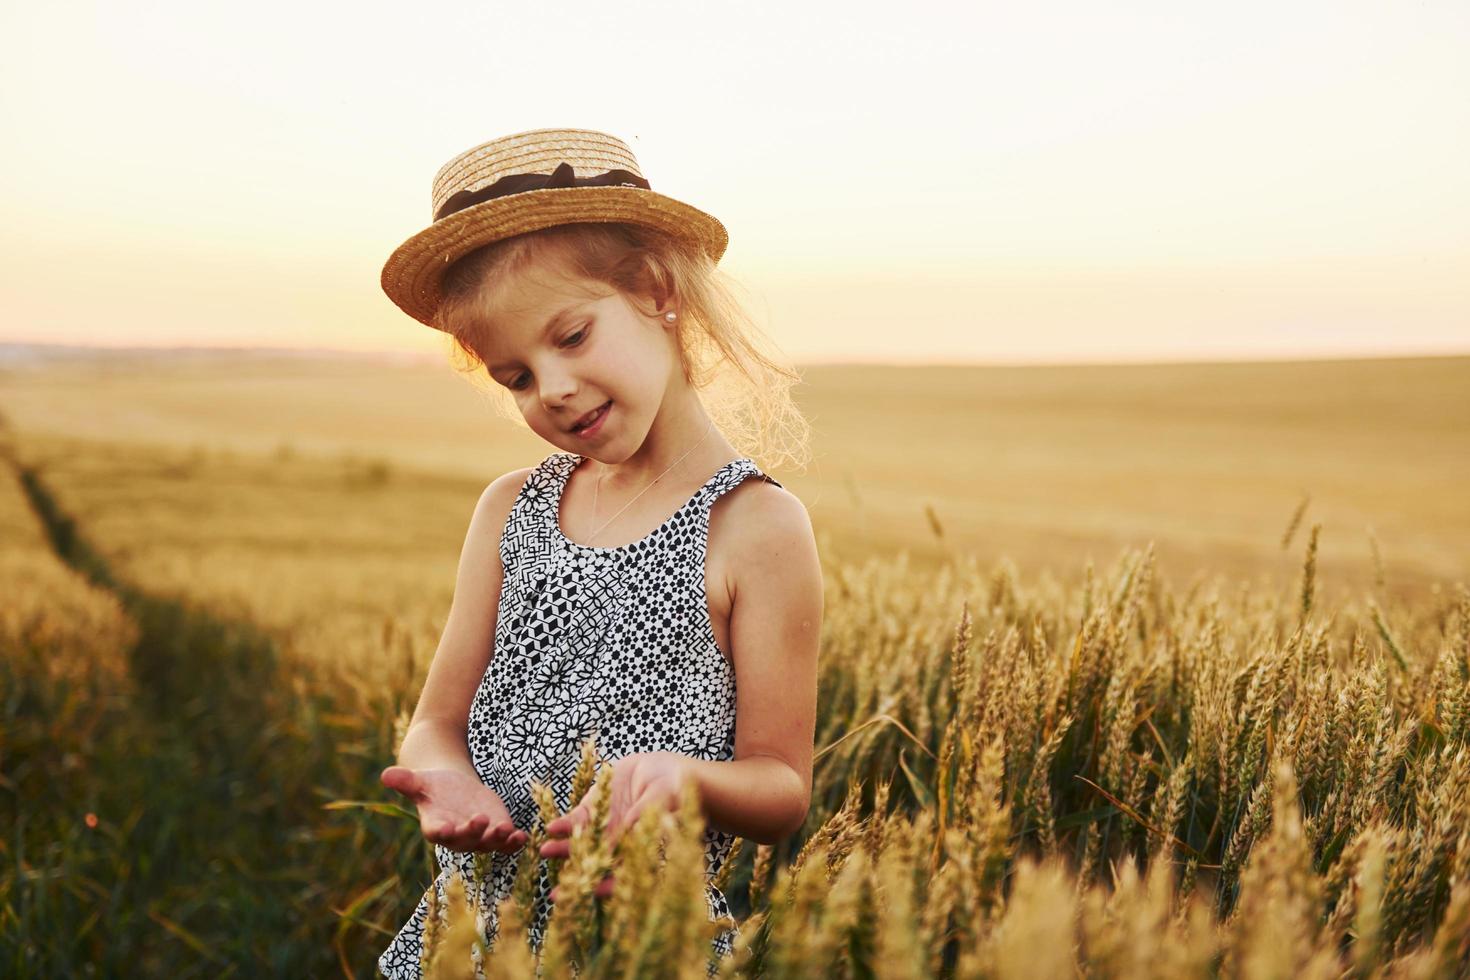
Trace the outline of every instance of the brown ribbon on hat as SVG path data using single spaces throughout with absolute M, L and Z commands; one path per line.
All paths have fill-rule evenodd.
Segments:
M 587 177 L 576 177 L 570 163 L 562 162 L 550 175 L 533 173 L 508 175 L 487 186 L 474 191 L 462 190 L 449 197 L 433 217 L 436 222 L 449 215 L 487 200 L 532 190 L 581 186 L 612 186 L 625 185 L 651 189 L 647 180 L 626 170 L 615 169 Z

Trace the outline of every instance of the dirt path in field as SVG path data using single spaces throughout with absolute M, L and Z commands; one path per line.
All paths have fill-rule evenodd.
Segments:
M 104 921 L 102 928 L 115 929 L 116 964 L 141 975 L 202 976 L 241 966 L 249 976 L 285 947 L 326 949 L 324 938 L 303 936 L 304 924 L 321 919 L 309 906 L 314 887 L 305 866 L 292 855 L 303 846 L 292 828 L 318 806 L 305 780 L 293 779 L 282 759 L 293 758 L 281 715 L 290 689 L 274 642 L 252 624 L 226 620 L 179 597 L 154 595 L 118 576 L 45 481 L 44 475 L 13 457 L 0 462 L 13 467 L 58 557 L 93 583 L 115 594 L 139 627 L 139 639 L 126 655 L 140 695 L 135 707 L 138 740 L 96 774 L 110 797 L 137 816 L 118 846 L 118 880 L 106 883 L 126 910 L 123 923 Z

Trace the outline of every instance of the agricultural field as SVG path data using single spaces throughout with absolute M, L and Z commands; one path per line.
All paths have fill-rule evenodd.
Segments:
M 743 845 L 723 872 L 743 941 L 725 972 L 767 976 L 1463 976 L 1470 957 L 1470 385 L 1470 357 L 1305 363 L 1003 368 L 808 367 L 797 396 L 813 425 L 813 462 L 803 471 L 770 471 L 808 504 L 826 576 L 814 795 L 804 828 L 776 846 Z M 52 361 L 0 369 L 0 660 L 3 685 L 0 973 L 7 975 L 373 976 L 376 957 L 433 877 L 432 851 L 376 775 L 390 761 L 447 614 L 464 527 L 485 483 L 550 451 L 441 366 L 237 354 Z M 546 950 L 551 976 L 576 961 L 589 976 L 703 976 L 704 910 L 681 885 L 695 853 L 671 844 L 665 866 L 647 860 L 657 828 L 646 827 L 619 846 L 631 882 L 598 910 L 587 893 L 613 855 L 595 835 L 578 844 L 562 871 L 566 894 Z M 463 910 L 447 917 L 434 969 L 465 977 L 472 940 Z M 526 976 L 525 950 L 505 942 L 486 960 L 487 974 Z M 688 813 L 668 817 L 666 831 L 688 830 Z

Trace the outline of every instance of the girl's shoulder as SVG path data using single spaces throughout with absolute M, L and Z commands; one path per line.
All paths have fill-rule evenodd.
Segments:
M 752 477 L 741 481 L 735 492 L 727 493 L 728 509 L 711 519 L 709 535 L 710 560 L 709 580 L 718 583 L 724 608 L 758 609 L 762 630 L 790 628 L 794 631 L 820 619 L 823 589 L 822 563 L 809 514 L 801 498 L 777 483 Z
M 482 493 L 477 509 L 483 510 L 495 527 L 504 527 L 507 522 L 516 503 L 530 486 L 541 468 L 541 463 L 534 466 L 524 467 L 508 471 L 491 482 Z
M 520 489 L 528 492 L 534 490 L 549 490 L 553 484 L 567 476 L 579 458 L 575 453 L 557 451 L 546 456 L 534 465 L 511 471 L 500 478 L 517 484 Z
M 485 516 L 477 518 L 482 525 L 493 528 L 502 567 L 509 570 L 522 546 L 527 535 L 518 532 L 518 528 L 541 520 L 540 514 L 544 513 L 545 502 L 555 497 L 555 488 L 562 475 L 557 467 L 563 464 L 565 454 L 556 453 L 549 456 L 534 465 L 508 471 L 490 483 L 482 493 L 477 509 Z
M 721 496 L 720 505 L 712 510 L 710 529 L 710 547 L 729 557 L 733 564 L 738 564 L 742 556 L 815 550 L 815 537 L 808 511 L 801 499 L 773 478 L 757 469 Z
M 748 529 L 755 525 L 769 526 L 778 531 L 785 532 L 810 530 L 809 514 L 802 500 L 774 478 L 758 469 L 752 468 L 748 474 L 723 495 L 722 508 L 730 524 L 735 524 Z
M 578 458 L 575 454 L 564 452 L 555 452 L 548 455 L 534 465 L 508 471 L 491 483 L 483 494 L 493 500 L 495 509 L 508 519 L 513 510 L 523 499 L 552 492 L 556 483 L 565 477 Z

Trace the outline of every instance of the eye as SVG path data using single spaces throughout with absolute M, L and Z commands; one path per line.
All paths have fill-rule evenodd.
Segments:
M 590 324 L 585 324 L 577 332 L 567 337 L 563 344 L 563 348 L 570 348 L 579 346 L 583 343 L 590 328 Z M 505 387 L 517 391 L 521 390 L 527 385 L 523 379 L 528 377 L 523 373 L 511 379 Z

